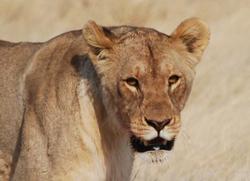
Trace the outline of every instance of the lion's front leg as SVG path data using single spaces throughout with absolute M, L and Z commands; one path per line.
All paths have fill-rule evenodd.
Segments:
M 12 177 L 11 181 L 84 181 L 82 180 L 90 181 L 94 181 L 98 180 L 103 181 L 105 180 L 105 171 L 100 165 L 101 160 L 98 153 L 93 153 L 87 149 L 87 145 L 78 136 L 74 136 L 77 132 L 76 125 L 70 124 L 70 127 L 64 128 L 67 126 L 54 126 L 39 122 L 37 115 L 32 111 L 26 112 L 21 139 L 21 151 L 17 163 L 15 171 Z
M 19 157 L 16 164 L 15 170 L 12 176 L 11 180 L 16 181 L 40 181 L 49 180 L 49 162 L 47 148 L 48 148 L 47 137 L 44 130 L 42 126 L 37 119 L 36 114 L 32 111 L 26 111 L 25 118 L 21 136 L 21 148 Z

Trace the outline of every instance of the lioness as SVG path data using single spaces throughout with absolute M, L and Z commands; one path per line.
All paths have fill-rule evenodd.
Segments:
M 89 21 L 82 30 L 68 32 L 43 43 L 13 43 L 0 41 L 0 167 L 0 178 L 7 180 L 20 181 L 46 181 L 50 180 L 81 181 L 102 180 L 125 181 L 129 180 L 135 154 L 145 158 L 145 163 L 163 161 L 168 153 L 173 147 L 175 139 L 180 129 L 180 114 L 189 95 L 194 75 L 194 67 L 200 60 L 209 40 L 209 31 L 207 25 L 196 17 L 183 21 L 170 36 L 149 28 L 127 26 L 107 27 L 98 26 L 95 22 Z

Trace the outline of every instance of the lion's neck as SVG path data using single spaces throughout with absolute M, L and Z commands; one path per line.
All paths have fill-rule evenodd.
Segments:
M 129 146 L 129 137 L 124 133 L 120 132 L 120 130 L 114 129 L 110 124 L 115 120 L 109 120 L 114 118 L 110 118 L 106 116 L 104 108 L 102 107 L 102 103 L 99 96 L 92 93 L 97 91 L 88 89 L 93 89 L 88 84 L 88 80 L 81 80 L 80 85 L 78 90 L 81 115 L 82 120 L 85 131 L 87 130 L 87 134 L 85 134 L 83 140 L 86 140 L 86 136 L 91 142 L 86 143 L 86 150 L 92 154 L 90 156 L 92 160 L 93 173 L 98 173 L 97 175 L 99 180 L 117 180 L 122 181 L 129 180 L 130 173 L 132 168 L 132 159 L 131 150 Z
M 125 136 L 125 133 L 118 132 L 119 130 L 112 131 L 107 128 L 106 130 L 102 130 L 103 138 L 103 146 L 105 158 L 106 159 L 105 163 L 107 176 L 107 180 L 118 180 L 125 181 L 129 180 L 129 177 L 131 172 L 133 160 L 130 147 L 129 146 L 129 140 L 128 136 Z

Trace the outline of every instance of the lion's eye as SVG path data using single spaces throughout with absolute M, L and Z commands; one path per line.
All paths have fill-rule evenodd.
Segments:
M 174 75 L 170 76 L 168 80 L 169 86 L 170 86 L 177 83 L 180 78 L 178 75 Z
M 138 88 L 139 86 L 139 82 L 136 78 L 132 77 L 131 77 L 129 78 L 128 78 L 125 80 L 128 85 Z

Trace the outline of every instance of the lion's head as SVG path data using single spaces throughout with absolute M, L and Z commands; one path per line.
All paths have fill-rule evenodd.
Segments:
M 83 28 L 83 36 L 89 48 L 89 55 L 92 62 L 101 81 L 102 87 L 102 94 L 108 114 L 115 116 L 117 129 L 124 130 L 128 132 L 131 138 L 131 145 L 136 154 L 141 154 L 151 160 L 163 160 L 168 151 L 173 148 L 174 141 L 180 129 L 180 114 L 190 93 L 192 83 L 194 76 L 194 67 L 200 61 L 202 54 L 208 43 L 210 33 L 206 24 L 196 18 L 191 18 L 181 23 L 173 33 L 169 36 L 152 29 L 126 26 L 114 27 L 101 27 L 91 21 Z

